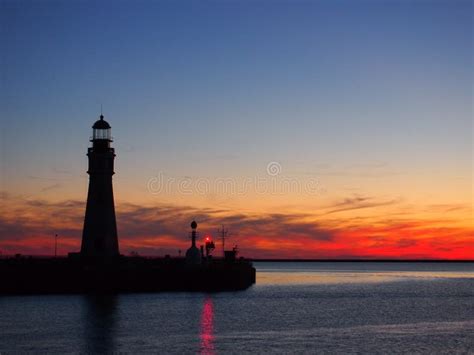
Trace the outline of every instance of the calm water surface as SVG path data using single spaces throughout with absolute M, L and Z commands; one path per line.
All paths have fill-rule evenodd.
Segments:
M 101 352 L 216 353 L 266 352 L 279 353 L 353 353 L 360 352 L 385 353 L 474 353 L 474 264 L 413 263 L 256 263 L 257 271 L 257 284 L 246 291 L 214 294 L 192 293 L 130 294 L 112 296 L 16 296 L 0 297 L 0 353 L 17 352 Z

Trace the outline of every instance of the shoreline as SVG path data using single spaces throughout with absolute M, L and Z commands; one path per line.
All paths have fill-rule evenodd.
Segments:
M 250 259 L 254 262 L 373 262 L 378 263 L 382 262 L 397 263 L 474 263 L 474 260 L 467 260 L 463 259 L 457 260 L 430 259 L 274 259 Z

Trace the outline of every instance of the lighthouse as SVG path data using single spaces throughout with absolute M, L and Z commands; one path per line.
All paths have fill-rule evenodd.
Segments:
M 104 116 L 102 114 L 92 127 L 93 131 L 91 139 L 92 147 L 88 148 L 88 162 L 89 186 L 82 239 L 81 252 L 81 256 L 89 258 L 108 258 L 120 255 L 119 251 L 113 193 L 112 178 L 114 171 L 114 164 L 115 152 L 111 145 L 112 140 L 111 131 L 111 127 L 108 122 L 104 120 Z

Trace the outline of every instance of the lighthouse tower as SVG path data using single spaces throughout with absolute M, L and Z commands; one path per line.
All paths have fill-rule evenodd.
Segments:
M 89 187 L 82 239 L 81 256 L 85 257 L 104 258 L 114 257 L 119 255 L 119 251 L 112 183 L 112 176 L 114 173 L 114 161 L 115 155 L 114 148 L 111 147 L 112 138 L 111 133 L 111 127 L 108 122 L 104 120 L 104 116 L 102 114 L 99 119 L 93 124 L 93 134 L 91 138 L 92 147 L 88 148 L 88 161 Z

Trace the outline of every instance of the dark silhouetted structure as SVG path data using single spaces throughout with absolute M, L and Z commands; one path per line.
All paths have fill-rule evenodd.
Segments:
M 111 131 L 111 127 L 108 122 L 104 120 L 104 116 L 102 114 L 99 119 L 93 124 L 93 134 L 91 138 L 92 147 L 88 149 L 88 162 L 89 186 L 87 202 L 82 239 L 81 256 L 91 258 L 93 257 L 102 259 L 110 257 L 115 257 L 119 255 L 119 251 L 112 183 L 112 176 L 114 173 L 114 162 L 115 154 L 114 149 L 109 145 L 112 141 Z
M 197 233 L 196 228 L 197 230 L 197 225 L 196 221 L 192 221 L 191 226 L 192 230 L 191 235 L 192 242 L 191 247 L 187 250 L 186 255 L 186 263 L 189 265 L 200 265 L 201 263 L 201 254 L 200 250 L 196 247 L 196 241 Z
M 67 258 L 57 257 L 56 246 L 54 258 L 13 257 L 0 259 L 0 294 L 67 293 L 193 291 L 218 291 L 246 289 L 256 282 L 256 271 L 251 262 L 242 258 L 235 259 L 236 251 L 232 256 L 219 259 L 213 259 L 209 252 L 215 247 L 211 240 L 206 241 L 206 254 L 196 246 L 198 236 L 196 221 L 191 222 L 191 231 L 192 244 L 186 253 L 186 258 L 156 257 L 141 257 L 137 255 L 126 257 L 119 254 L 112 182 L 115 155 L 114 150 L 110 145 L 112 141 L 110 125 L 101 117 L 93 126 L 92 147 L 88 149 L 89 169 L 90 178 L 81 249 L 81 253 L 70 253 Z

